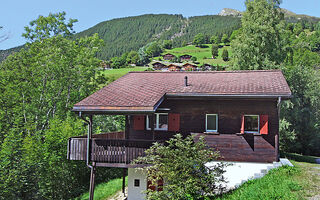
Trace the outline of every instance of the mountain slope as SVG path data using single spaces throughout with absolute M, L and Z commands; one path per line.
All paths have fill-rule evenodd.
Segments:
M 102 22 L 91 28 L 77 34 L 76 37 L 80 37 L 95 34 L 93 33 L 98 33 L 100 37 L 104 40 L 105 44 L 98 56 L 103 59 L 107 59 L 116 56 L 118 56 L 125 52 L 132 50 L 137 50 L 141 47 L 152 41 L 159 40 L 165 40 L 172 39 L 174 46 L 179 46 L 184 42 L 191 42 L 196 34 L 201 33 L 210 36 L 218 34 L 219 35 L 226 33 L 231 34 L 232 31 L 240 27 L 240 21 L 238 18 L 227 16 L 228 17 L 216 16 L 205 16 L 185 18 L 181 15 L 166 15 L 168 14 L 154 15 L 144 15 L 133 17 L 128 17 Z

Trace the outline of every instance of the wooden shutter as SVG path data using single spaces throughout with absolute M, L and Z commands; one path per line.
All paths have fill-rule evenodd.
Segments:
M 133 129 L 136 130 L 144 130 L 145 128 L 145 116 L 141 115 L 137 115 L 133 116 Z
M 260 115 L 259 118 L 260 123 L 259 124 L 260 130 L 260 134 L 268 134 L 268 115 Z
M 180 129 L 180 114 L 176 114 L 170 113 L 168 115 L 168 131 L 179 131 Z
M 147 182 L 147 189 L 149 189 L 153 191 L 156 191 L 156 187 L 153 185 L 152 184 L 152 183 L 149 179 Z
M 242 115 L 241 118 L 241 126 L 240 133 L 243 134 L 244 134 L 244 115 Z
M 158 180 L 158 190 L 156 191 L 163 191 L 163 179 L 159 179 L 161 180 Z
M 149 179 L 147 182 L 147 189 L 149 189 L 153 191 L 163 191 L 163 179 L 159 179 L 157 185 L 158 186 L 152 185 L 152 183 Z

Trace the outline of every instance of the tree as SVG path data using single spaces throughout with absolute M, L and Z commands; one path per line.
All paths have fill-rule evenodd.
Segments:
M 231 44 L 232 48 L 234 65 L 235 69 L 264 69 L 277 68 L 282 63 L 286 56 L 287 41 L 282 39 L 281 37 L 284 32 L 285 25 L 284 16 L 279 7 L 279 1 L 258 0 L 250 1 L 252 0 L 247 0 L 246 3 L 247 8 L 242 17 L 242 27 L 239 34 Z
M 34 42 L 27 44 L 27 47 L 11 55 L 0 64 L 0 101 L 1 105 L 0 114 L 0 175 L 0 193 L 1 199 L 72 199 L 76 197 L 88 188 L 88 181 L 83 179 L 82 174 L 88 174 L 88 170 L 83 163 L 67 162 L 65 156 L 67 145 L 67 139 L 72 135 L 81 135 L 85 133 L 84 124 L 69 113 L 74 104 L 95 91 L 98 87 L 98 69 L 101 61 L 95 57 L 103 41 L 95 34 L 89 37 L 75 39 L 71 40 L 64 36 L 69 33 L 60 32 L 56 36 L 48 37 L 43 37 L 43 33 L 48 33 L 52 26 L 48 24 L 49 29 L 37 30 L 39 37 L 31 33 L 26 38 L 38 38 Z
M 218 36 L 215 36 L 215 35 L 210 38 L 210 43 L 213 44 L 218 44 Z
M 218 57 L 219 49 L 218 45 L 216 44 L 212 44 L 211 52 L 212 54 L 212 58 L 214 59 Z
M 223 174 L 225 165 L 221 163 L 211 168 L 205 165 L 209 162 L 217 159 L 218 153 L 207 147 L 202 137 L 196 143 L 191 135 L 184 139 L 183 139 L 182 135 L 178 134 L 164 144 L 155 143 L 150 149 L 146 150 L 146 156 L 138 158 L 135 163 L 147 164 L 147 166 L 142 168 L 148 175 L 148 179 L 153 185 L 157 185 L 160 180 L 164 180 L 165 182 L 161 191 L 157 191 L 147 190 L 147 199 L 195 199 L 204 198 L 213 195 L 215 191 L 220 191 L 224 189 L 220 184 L 224 182 Z
M 163 44 L 163 48 L 167 49 L 171 49 L 173 44 L 172 41 L 173 40 L 164 40 Z
M 145 50 L 147 55 L 151 58 L 157 56 L 159 56 L 162 52 L 162 50 L 160 44 L 157 42 L 150 42 L 152 43 L 148 43 L 146 46 L 146 49 Z
M 135 51 L 130 51 L 128 55 L 127 56 L 127 63 L 134 64 L 138 64 L 139 58 L 139 54 Z
M 226 45 L 230 42 L 229 39 L 228 35 L 226 34 L 225 33 L 222 37 L 222 39 L 221 39 L 224 44 Z
M 227 49 L 224 49 L 222 53 L 222 57 L 225 62 L 229 61 L 229 53 Z
M 200 33 L 198 34 L 194 37 L 193 44 L 196 46 L 201 47 L 205 42 L 205 38 L 204 34 Z
M 303 32 L 303 28 L 301 23 L 296 23 L 294 26 L 294 27 L 293 31 L 296 36 L 298 36 Z
M 197 61 L 197 57 L 193 56 L 191 57 L 191 61 L 196 62 Z
M 239 29 L 235 30 L 234 30 L 231 35 L 229 39 L 229 42 L 234 40 L 239 34 L 241 30 Z
M 74 19 L 70 19 L 67 23 L 65 17 L 66 13 L 64 12 L 54 14 L 50 13 L 49 16 L 45 17 L 40 15 L 37 19 L 30 22 L 29 25 L 31 26 L 27 26 L 25 27 L 25 31 L 26 32 L 21 35 L 31 42 L 38 40 L 42 40 L 54 36 L 61 35 L 64 37 L 68 37 L 72 35 L 74 33 L 73 28 L 73 24 L 79 20 Z

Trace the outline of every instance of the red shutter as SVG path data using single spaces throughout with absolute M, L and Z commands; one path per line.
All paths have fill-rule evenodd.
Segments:
M 156 187 L 153 185 L 152 184 L 152 183 L 149 179 L 147 182 L 147 189 L 149 189 L 153 191 L 156 191 Z
M 240 133 L 243 134 L 244 134 L 244 115 L 242 115 L 241 118 L 241 126 Z
M 161 180 L 158 180 L 158 191 L 163 191 L 163 179 L 159 179 Z
M 260 130 L 260 134 L 268 134 L 268 115 L 260 115 L 259 117 L 260 125 L 259 123 Z
M 136 130 L 144 130 L 145 128 L 145 116 L 141 115 L 137 115 L 133 116 L 133 129 Z
M 176 114 L 170 113 L 168 115 L 168 131 L 179 131 L 180 129 L 180 114 Z

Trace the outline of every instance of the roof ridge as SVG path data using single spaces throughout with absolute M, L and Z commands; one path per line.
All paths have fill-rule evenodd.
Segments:
M 282 72 L 282 70 L 278 69 L 273 69 L 271 70 L 241 70 L 223 71 L 132 71 L 128 73 L 244 73 L 261 72 Z

